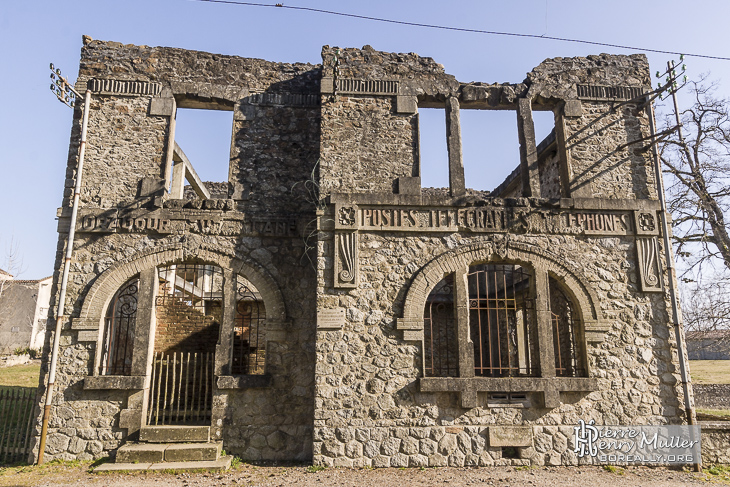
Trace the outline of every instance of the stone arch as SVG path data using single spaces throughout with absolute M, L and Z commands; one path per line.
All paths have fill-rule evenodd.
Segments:
M 412 281 L 406 294 L 402 318 L 398 320 L 397 328 L 404 331 L 404 340 L 420 340 L 423 334 L 424 312 L 426 301 L 432 289 L 448 274 L 474 264 L 504 261 L 510 261 L 546 271 L 566 289 L 578 308 L 580 320 L 584 328 L 586 339 L 593 342 L 602 340 L 604 333 L 610 328 L 604 319 L 597 296 L 580 271 L 574 268 L 558 256 L 548 252 L 534 245 L 521 242 L 511 242 L 507 237 L 487 242 L 476 243 L 443 253 L 421 268 Z
M 283 324 L 286 320 L 286 312 L 283 296 L 275 280 L 261 265 L 252 260 L 243 260 L 202 246 L 195 248 L 179 244 L 156 248 L 138 253 L 127 259 L 113 265 L 98 277 L 87 293 L 78 320 L 79 324 L 78 328 L 87 329 L 99 329 L 102 325 L 105 310 L 117 289 L 130 278 L 145 269 L 169 263 L 178 263 L 192 260 L 217 265 L 224 269 L 230 269 L 235 273 L 242 274 L 258 289 L 266 306 L 266 322 L 272 324 Z

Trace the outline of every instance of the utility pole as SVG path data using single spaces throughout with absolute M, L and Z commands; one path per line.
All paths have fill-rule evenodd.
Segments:
M 72 256 L 79 202 L 85 152 L 88 121 L 91 95 L 91 91 L 87 88 L 84 99 L 81 137 L 71 218 L 64 264 L 61 286 L 56 314 L 56 326 L 53 338 L 52 351 L 43 416 L 38 458 L 37 464 L 42 464 L 46 442 L 50 412 L 53 396 L 58 358 L 60 337 L 63 325 L 68 318 L 65 313 L 65 301 L 68 278 Z M 66 105 L 72 108 L 76 107 L 76 99 L 81 96 L 62 75 L 60 70 L 50 63 L 52 81 L 51 89 L 59 100 Z

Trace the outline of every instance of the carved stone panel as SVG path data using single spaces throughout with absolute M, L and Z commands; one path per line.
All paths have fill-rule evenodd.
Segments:
M 658 241 L 656 237 L 650 237 L 648 238 L 637 238 L 637 249 L 641 290 L 645 292 L 655 292 L 662 291 L 661 276 L 661 268 L 659 262 L 659 256 Z
M 334 287 L 339 288 L 356 288 L 358 279 L 358 236 L 357 232 L 338 232 L 335 236 L 335 244 Z

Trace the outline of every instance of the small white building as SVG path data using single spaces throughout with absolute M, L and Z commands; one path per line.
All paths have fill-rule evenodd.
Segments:
M 52 280 L 51 276 L 36 280 L 19 280 L 7 272 L 0 269 L 0 354 L 11 353 L 18 348 L 27 348 L 42 349 L 48 314 Z

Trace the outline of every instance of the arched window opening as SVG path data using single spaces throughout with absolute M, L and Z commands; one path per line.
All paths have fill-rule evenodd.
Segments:
M 107 309 L 102 346 L 102 355 L 100 369 L 100 375 L 131 375 L 135 325 L 136 321 L 139 283 L 139 277 L 135 276 L 124 284 L 113 297 Z
M 458 362 L 458 351 L 455 318 L 453 302 L 454 273 L 448 275 L 436 285 L 429 295 L 426 303 L 424 315 L 424 336 L 425 376 L 430 377 L 458 377 L 459 373 Z
M 587 375 L 583 362 L 581 344 L 579 337 L 578 323 L 575 314 L 574 308 L 571 301 L 561 288 L 558 282 L 554 278 L 549 278 L 549 290 L 555 361 L 556 375 L 564 377 L 583 377 Z
M 239 275 L 237 279 L 237 287 L 236 314 L 233 332 L 231 370 L 233 375 L 259 375 L 265 373 L 265 347 L 266 343 L 264 322 L 265 318 L 265 307 L 258 290 L 247 280 Z
M 471 338 L 474 344 L 474 364 L 476 376 L 499 377 L 539 376 L 538 362 L 539 356 L 535 322 L 535 299 L 532 295 L 531 274 L 526 268 L 513 264 L 494 265 L 489 264 L 470 266 L 468 276 L 469 308 L 469 321 Z

